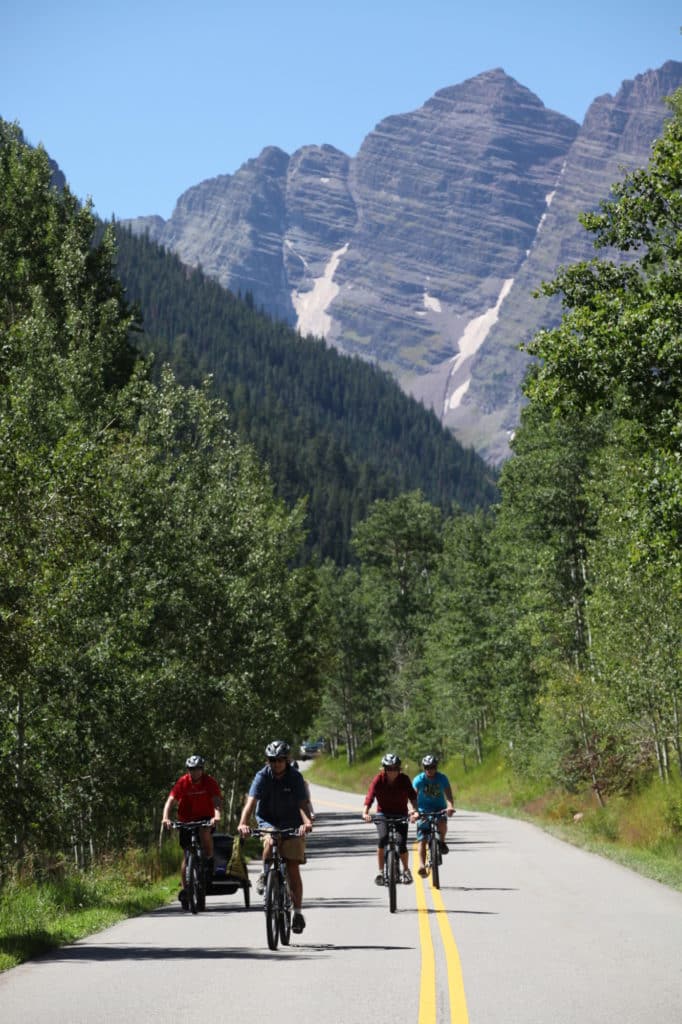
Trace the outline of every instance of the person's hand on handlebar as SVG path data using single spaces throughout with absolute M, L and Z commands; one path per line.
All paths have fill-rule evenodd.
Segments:
M 310 822 L 306 823 L 302 823 L 298 830 L 298 836 L 302 837 L 311 832 L 313 828 L 312 824 Z
M 238 831 L 240 835 L 244 837 L 248 837 L 251 833 L 251 829 L 249 825 L 245 824 L 239 823 L 238 827 Z

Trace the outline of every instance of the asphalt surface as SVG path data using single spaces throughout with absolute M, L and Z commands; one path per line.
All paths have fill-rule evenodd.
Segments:
M 361 797 L 312 786 L 317 817 L 303 870 L 306 931 L 273 953 L 267 946 L 262 902 L 252 889 L 252 906 L 247 911 L 241 894 L 208 897 L 205 914 L 184 914 L 177 903 L 120 924 L 0 975 L 0 1020 L 20 1024 L 137 1024 L 173 1019 L 219 1022 L 245 1018 L 324 1020 L 340 1024 L 588 1024 L 643 1024 L 682 1021 L 682 894 L 548 836 L 532 825 L 484 814 L 458 812 L 450 822 L 450 853 L 442 862 L 440 895 L 422 880 L 398 889 L 398 913 L 390 915 L 386 892 L 372 883 L 376 872 L 374 827 L 360 821 Z M 257 865 L 251 864 L 250 877 L 255 881 Z

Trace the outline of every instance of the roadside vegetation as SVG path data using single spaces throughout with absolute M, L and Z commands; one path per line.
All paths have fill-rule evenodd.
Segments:
M 166 841 L 161 848 L 131 849 L 112 858 L 103 858 L 98 865 L 87 870 L 79 869 L 73 863 L 61 861 L 37 874 L 27 865 L 4 885 L 0 893 L 0 971 L 8 969 L 60 946 L 90 935 L 123 920 L 162 906 L 177 894 L 180 859 L 179 846 Z

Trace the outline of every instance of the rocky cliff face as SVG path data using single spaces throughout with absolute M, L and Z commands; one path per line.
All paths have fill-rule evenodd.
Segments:
M 591 254 L 591 241 L 576 220 L 579 211 L 596 207 L 626 168 L 645 165 L 666 113 L 663 97 L 682 84 L 682 64 L 672 63 L 624 84 L 617 96 L 595 99 L 582 127 L 560 114 L 546 109 L 538 98 L 498 68 L 439 92 L 417 111 L 384 119 L 366 138 L 354 159 L 329 146 L 303 148 L 291 156 L 271 147 L 232 174 L 202 182 L 181 196 L 170 219 L 140 218 L 130 223 L 237 292 L 251 292 L 257 305 L 297 326 L 302 333 L 323 336 L 343 350 L 378 362 L 395 374 L 404 388 L 434 407 L 463 442 L 473 444 L 495 463 L 506 456 L 509 434 L 518 422 L 524 361 L 516 345 L 557 315 L 555 310 L 534 302 L 530 292 L 560 264 Z
M 503 304 L 498 320 L 492 325 L 471 366 L 471 385 L 459 404 L 443 408 L 442 419 L 462 438 L 473 444 L 492 461 L 499 461 L 507 455 L 507 437 L 518 422 L 521 404 L 520 385 L 527 366 L 527 359 L 518 350 L 518 344 L 531 338 L 541 328 L 556 323 L 560 315 L 559 300 L 535 299 L 531 296 L 543 280 L 550 280 L 559 266 L 596 256 L 592 237 L 577 220 L 581 212 L 598 209 L 600 202 L 609 196 L 611 186 L 629 171 L 647 165 L 653 141 L 659 136 L 668 110 L 664 99 L 682 85 L 682 63 L 668 62 L 660 70 L 648 72 L 624 83 L 616 96 L 602 95 L 591 104 L 579 133 L 569 150 L 557 186 L 528 253 Z

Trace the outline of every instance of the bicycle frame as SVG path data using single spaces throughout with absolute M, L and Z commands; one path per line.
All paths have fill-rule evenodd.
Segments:
M 211 825 L 210 818 L 196 821 L 182 822 L 174 821 L 171 826 L 176 829 L 183 829 L 189 832 L 189 844 L 183 847 L 185 864 L 184 871 L 184 885 L 187 896 L 189 908 L 193 914 L 205 910 L 206 892 L 206 865 L 200 837 L 200 829 Z
M 289 881 L 286 861 L 281 852 L 280 845 L 283 839 L 299 835 L 299 829 L 289 828 L 280 830 L 260 829 L 253 832 L 263 837 L 267 835 L 270 839 L 270 856 L 264 863 L 265 886 L 264 899 L 264 909 L 266 917 L 266 930 L 268 945 L 271 950 L 277 949 L 278 943 L 289 946 L 293 908 L 293 901 Z
M 384 850 L 384 885 L 388 888 L 389 898 L 389 909 L 391 913 L 395 913 L 397 909 L 397 886 L 400 881 L 400 845 L 401 837 L 397 826 L 410 821 L 409 817 L 403 816 L 399 817 L 383 815 L 387 828 L 387 840 Z
M 419 816 L 420 820 L 424 821 L 427 827 L 426 833 L 419 836 L 420 841 L 426 842 L 426 853 L 425 864 L 427 872 L 431 877 L 432 887 L 440 889 L 439 869 L 442 862 L 442 856 L 440 850 L 440 835 L 436 823 L 447 815 L 447 811 L 440 810 L 433 812 L 421 812 Z

